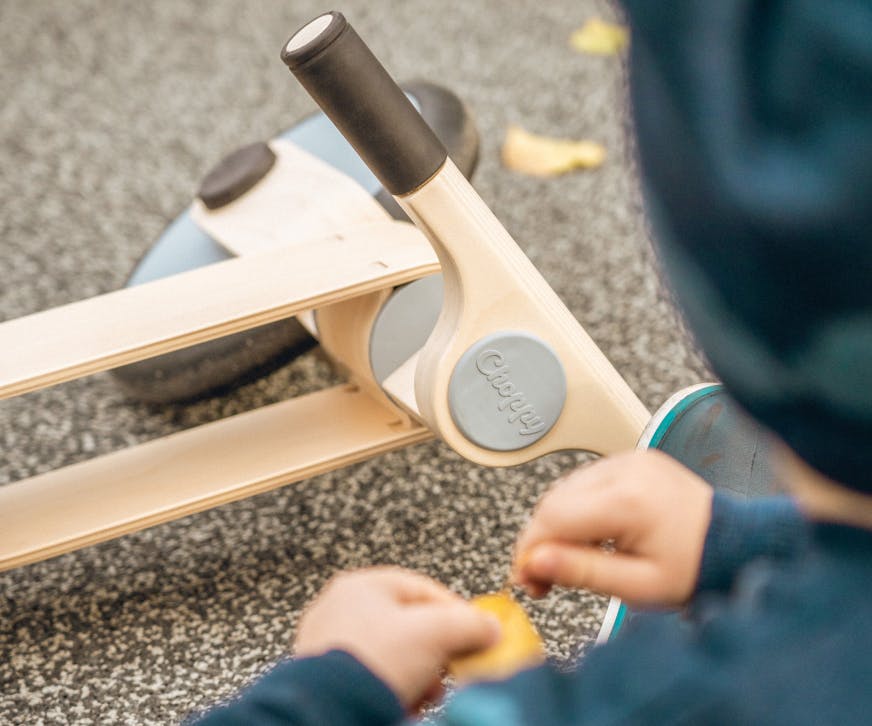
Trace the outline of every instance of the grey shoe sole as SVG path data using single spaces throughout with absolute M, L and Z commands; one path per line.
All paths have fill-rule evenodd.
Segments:
M 727 394 L 720 384 L 701 384 L 681 390 L 668 399 L 656 412 L 640 437 L 636 449 L 657 449 L 666 453 L 695 472 L 715 488 L 729 491 L 739 496 L 751 498 L 775 493 L 775 479 L 771 467 L 772 437 L 749 417 Z M 637 614 L 614 596 L 610 602 L 596 642 L 601 643 L 610 640 Z

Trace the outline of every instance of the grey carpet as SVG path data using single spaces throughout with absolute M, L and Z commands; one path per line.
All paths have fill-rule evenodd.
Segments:
M 0 724 L 173 724 L 186 714 L 233 692 L 287 651 L 301 607 L 337 569 L 397 562 L 429 573 L 465 595 L 493 590 L 505 577 L 511 544 L 528 511 L 550 480 L 583 457 L 559 454 L 512 470 L 489 470 L 469 464 L 437 442 L 417 447 L 0 576 Z M 313 107 L 277 58 L 289 32 L 327 6 L 315 0 L 181 3 L 3 0 L 0 14 L 0 320 L 116 289 L 149 243 L 187 202 L 203 171 L 235 146 L 273 135 Z M 567 47 L 568 34 L 591 13 L 612 14 L 606 2 L 405 1 L 347 0 L 342 8 L 398 79 L 421 77 L 445 83 L 470 103 L 483 135 L 482 161 L 475 182 L 479 191 L 647 405 L 657 407 L 673 390 L 705 378 L 704 367 L 691 352 L 656 280 L 627 151 L 623 70 L 618 59 L 581 57 Z M 188 406 L 153 408 L 126 398 L 105 374 L 0 403 L 0 485 L 322 386 L 334 379 L 329 363 L 315 353 L 229 395 Z M 603 169 L 552 180 L 534 180 L 501 169 L 498 156 L 503 131 L 510 122 L 547 134 L 595 138 L 607 144 L 611 156 Z M 605 601 L 593 595 L 559 592 L 530 608 L 554 655 L 566 659 L 578 653 L 595 633 Z

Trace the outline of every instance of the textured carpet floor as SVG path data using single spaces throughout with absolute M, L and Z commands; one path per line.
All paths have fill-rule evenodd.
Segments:
M 438 442 L 417 447 L 0 576 L 0 724 L 167 724 L 236 690 L 286 651 L 301 607 L 337 569 L 396 562 L 425 571 L 466 595 L 498 588 L 505 575 L 511 544 L 530 507 L 554 477 L 583 457 L 569 453 L 509 470 L 489 470 L 467 463 Z M 161 228 L 187 203 L 202 173 L 228 151 L 246 142 L 270 137 L 313 107 L 277 58 L 289 32 L 326 7 L 316 0 L 175 3 L 3 0 L 0 17 L 0 320 L 116 289 Z M 437 79 L 469 101 L 483 136 L 482 160 L 475 181 L 479 191 L 647 405 L 657 407 L 671 392 L 706 376 L 664 300 L 650 258 L 626 142 L 624 78 L 620 60 L 573 55 L 566 42 L 570 32 L 593 13 L 611 15 L 606 2 L 405 1 L 347 0 L 342 8 L 396 77 Z M 191 426 L 321 387 L 335 378 L 329 364 L 315 352 L 229 395 L 179 407 L 148 407 L 124 396 L 105 373 L 0 404 L 0 485 Z M 599 139 L 609 147 L 609 162 L 599 171 L 537 181 L 506 171 L 499 164 L 499 143 L 509 122 L 540 133 Z M 555 657 L 576 655 L 596 631 L 605 600 L 588 594 L 557 593 L 530 608 Z

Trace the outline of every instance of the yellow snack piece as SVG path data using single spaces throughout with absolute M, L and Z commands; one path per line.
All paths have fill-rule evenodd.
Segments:
M 502 637 L 497 643 L 484 651 L 454 660 L 449 665 L 449 671 L 461 684 L 485 680 L 498 680 L 508 677 L 525 668 L 534 666 L 544 661 L 545 655 L 543 644 L 536 630 L 521 606 L 507 591 L 475 597 L 469 602 L 482 611 L 492 614 L 499 620 L 502 630 Z
M 595 141 L 577 141 L 558 139 L 535 135 L 513 125 L 508 128 L 502 150 L 502 161 L 507 168 L 531 175 L 545 177 L 557 175 L 578 168 L 595 168 L 601 166 L 606 157 L 606 148 Z
M 582 53 L 597 55 L 611 55 L 616 54 L 626 48 L 629 42 L 629 34 L 627 29 L 622 25 L 606 22 L 598 18 L 591 18 L 580 28 L 573 32 L 570 38 L 570 44 L 576 50 Z

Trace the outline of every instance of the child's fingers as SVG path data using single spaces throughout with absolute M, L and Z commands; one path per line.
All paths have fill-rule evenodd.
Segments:
M 638 517 L 638 508 L 627 503 L 617 487 L 580 492 L 555 490 L 542 501 L 520 536 L 516 546 L 516 556 L 520 562 L 525 553 L 542 542 L 558 540 L 580 544 L 595 543 L 610 539 L 618 539 L 630 529 Z
M 484 613 L 465 602 L 448 605 L 438 604 L 421 606 L 416 614 L 419 623 L 426 627 L 431 639 L 445 655 L 447 659 L 484 649 L 495 643 L 500 638 L 500 625 L 494 616 Z
M 392 566 L 384 566 L 362 571 L 373 582 L 384 588 L 400 602 L 408 604 L 431 602 L 442 602 L 446 603 L 462 602 L 462 598 L 438 582 L 424 575 L 408 570 Z
M 539 545 L 531 551 L 524 563 L 521 578 L 532 583 L 545 583 L 567 587 L 584 588 L 617 596 L 636 603 L 655 601 L 659 595 L 658 567 L 651 561 L 625 554 L 607 552 L 598 547 L 581 546 L 551 543 Z

